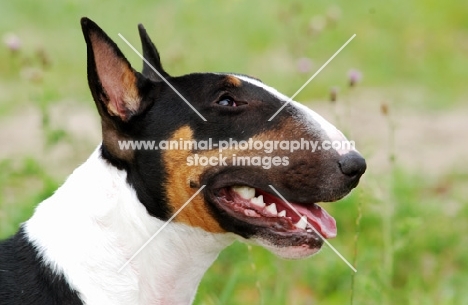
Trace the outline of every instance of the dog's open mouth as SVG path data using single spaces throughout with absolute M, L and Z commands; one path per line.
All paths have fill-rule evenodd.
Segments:
M 215 196 L 218 207 L 231 217 L 248 224 L 264 230 L 268 230 L 270 234 L 274 234 L 283 239 L 288 236 L 292 240 L 291 245 L 298 246 L 308 244 L 314 247 L 320 247 L 323 242 L 316 232 L 318 232 L 322 237 L 327 239 L 335 237 L 337 232 L 335 219 L 316 203 L 304 204 L 299 204 L 291 202 L 287 203 L 283 200 L 263 190 L 245 186 L 231 186 L 220 189 L 215 192 Z

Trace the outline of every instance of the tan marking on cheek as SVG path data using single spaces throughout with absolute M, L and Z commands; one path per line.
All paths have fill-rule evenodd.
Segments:
M 234 76 L 230 75 L 229 75 L 227 76 L 226 77 L 226 82 L 230 84 L 235 87 L 240 87 L 242 83 L 242 81 L 238 78 Z
M 191 181 L 201 188 L 200 180 L 202 175 L 210 166 L 205 166 L 195 165 L 189 166 L 187 163 L 187 157 L 194 156 L 195 153 L 202 157 L 219 157 L 220 153 L 217 148 L 212 150 L 200 150 L 196 152 L 185 150 L 166 150 L 162 152 L 163 161 L 165 165 L 167 176 L 167 181 L 165 185 L 166 193 L 170 204 L 175 212 L 197 191 L 197 188 L 190 188 Z M 202 191 L 179 213 L 175 220 L 195 227 L 199 227 L 209 232 L 226 232 L 220 226 L 216 219 L 212 216 L 203 198 Z M 276 130 L 271 130 L 252 137 L 252 141 L 271 141 L 292 140 L 302 137 L 311 137 L 302 131 L 293 120 L 285 120 L 283 128 Z M 259 157 L 280 155 L 291 157 L 298 154 L 292 154 L 288 151 L 280 150 L 275 150 L 271 153 L 267 153 L 263 150 L 244 150 L 226 149 L 221 152 L 222 156 L 227 156 L 227 167 L 232 166 L 232 157 L 235 153 L 236 157 L 242 156 L 249 157 L 259 156 Z M 168 141 L 193 141 L 193 133 L 189 126 L 183 126 L 176 131 Z M 280 179 L 287 169 L 287 167 L 280 166 L 265 171 L 265 179 L 273 182 Z M 299 154 L 309 153 L 304 151 Z M 233 168 L 239 168 L 237 165 Z
M 190 181 L 194 181 L 200 185 L 200 176 L 206 168 L 202 166 L 189 166 L 187 163 L 187 157 L 191 156 L 193 152 L 186 150 L 167 150 L 162 153 L 167 175 L 167 181 L 165 185 L 166 193 L 170 204 L 175 212 L 180 209 L 185 202 L 198 190 L 194 188 L 190 188 Z M 189 225 L 195 227 L 200 227 L 206 231 L 216 233 L 225 232 L 211 214 L 204 200 L 202 190 L 179 214 L 175 220 Z M 178 141 L 182 139 L 186 141 L 192 140 L 193 131 L 187 125 L 177 130 L 173 135 L 169 141 Z

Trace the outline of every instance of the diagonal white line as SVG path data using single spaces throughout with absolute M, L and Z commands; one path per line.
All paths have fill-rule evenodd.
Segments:
M 140 253 L 160 232 L 181 212 L 191 201 L 194 197 L 200 193 L 205 187 L 207 185 L 202 185 L 202 186 L 196 193 L 192 195 L 182 207 L 174 213 L 174 215 L 169 218 L 148 240 L 148 241 L 143 244 L 130 259 L 128 259 L 126 263 L 118 270 L 119 273 Z
M 357 270 L 340 254 L 324 237 L 314 228 L 312 224 L 308 221 L 310 226 L 311 226 L 315 233 L 332 249 L 354 272 L 357 272 Z M 271 185 L 268 186 L 286 203 L 299 217 L 300 217 L 304 216 L 300 214 L 278 191 Z
M 159 71 L 158 71 L 143 57 L 141 53 L 140 53 L 123 37 L 124 36 L 119 33 L 119 37 L 137 54 L 160 78 L 181 98 L 188 106 L 202 118 L 205 122 L 207 121 L 196 109 L 191 103 L 180 94 L 178 90 L 174 87 L 161 75 Z
M 337 51 L 321 66 L 319 70 L 318 70 L 308 79 L 304 85 L 299 88 L 286 102 L 274 115 L 267 120 L 270 121 L 288 104 L 293 100 L 295 96 L 301 92 L 310 82 L 311 81 L 325 68 L 331 60 L 335 57 L 348 45 L 351 40 L 355 38 L 356 34 L 355 34 Z

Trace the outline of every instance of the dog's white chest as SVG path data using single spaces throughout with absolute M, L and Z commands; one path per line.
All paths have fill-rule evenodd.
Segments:
M 137 199 L 134 191 L 126 182 L 126 174 L 105 163 L 100 157 L 98 149 L 89 159 L 70 176 L 65 184 L 50 198 L 39 205 L 34 215 L 26 224 L 25 228 L 30 240 L 38 249 L 43 256 L 46 263 L 57 273 L 63 273 L 66 279 L 78 292 L 87 304 L 190 304 L 196 292 L 197 286 L 203 275 L 222 249 L 232 242 L 233 238 L 227 234 L 214 234 L 182 224 L 171 223 L 162 230 L 119 274 L 119 270 L 137 250 L 165 223 L 148 214 L 145 208 Z

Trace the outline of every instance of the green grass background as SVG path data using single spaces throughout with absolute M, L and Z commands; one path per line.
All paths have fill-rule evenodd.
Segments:
M 0 2 L 0 37 L 13 32 L 22 40 L 21 50 L 14 54 L 4 46 L 0 47 L 0 121 L 28 107 L 41 108 L 47 149 L 61 142 L 78 147 L 66 131 L 50 127 L 48 112 L 50 107 L 71 100 L 90 109 L 94 107 L 86 82 L 86 50 L 79 23 L 79 17 L 86 16 L 97 22 L 118 44 L 137 70 L 142 66 L 140 60 L 116 35 L 121 32 L 134 46 L 140 46 L 136 24 L 143 23 L 159 49 L 166 70 L 174 75 L 197 71 L 235 71 L 255 76 L 286 94 L 292 94 L 355 32 L 357 37 L 295 99 L 301 101 L 322 101 L 328 99 L 330 87 L 341 87 L 340 93 L 347 94 L 347 72 L 354 67 L 364 74 L 360 90 L 378 92 L 390 101 L 390 107 L 418 111 L 447 111 L 466 105 L 468 72 L 468 2 L 424 0 L 406 1 L 249 1 L 245 0 L 219 1 L 83 1 L 21 0 Z M 225 250 L 203 279 L 195 304 L 468 304 L 466 288 L 468 281 L 468 201 L 466 197 L 467 171 L 462 168 L 443 171 L 434 176 L 406 169 L 398 163 L 398 153 L 389 148 L 388 153 L 390 168 L 385 172 L 366 178 L 350 196 L 325 208 L 337 219 L 340 235 L 331 243 L 359 269 L 356 275 L 326 246 L 318 256 L 300 261 L 288 261 L 277 258 L 261 248 L 237 243 Z M 36 204 L 50 195 L 66 176 L 52 172 L 35 157 L 37 150 L 23 156 L 11 156 L 0 161 L 0 238 L 11 234 L 31 215 Z M 91 153 L 93 146 L 81 150 L 73 164 L 66 164 L 70 171 Z M 300 58 L 308 58 L 313 64 L 309 72 L 301 73 L 297 66 Z M 381 120 L 388 120 L 388 134 L 393 135 L 391 119 L 383 114 Z M 323 22 L 325 27 L 317 32 L 312 25 Z

